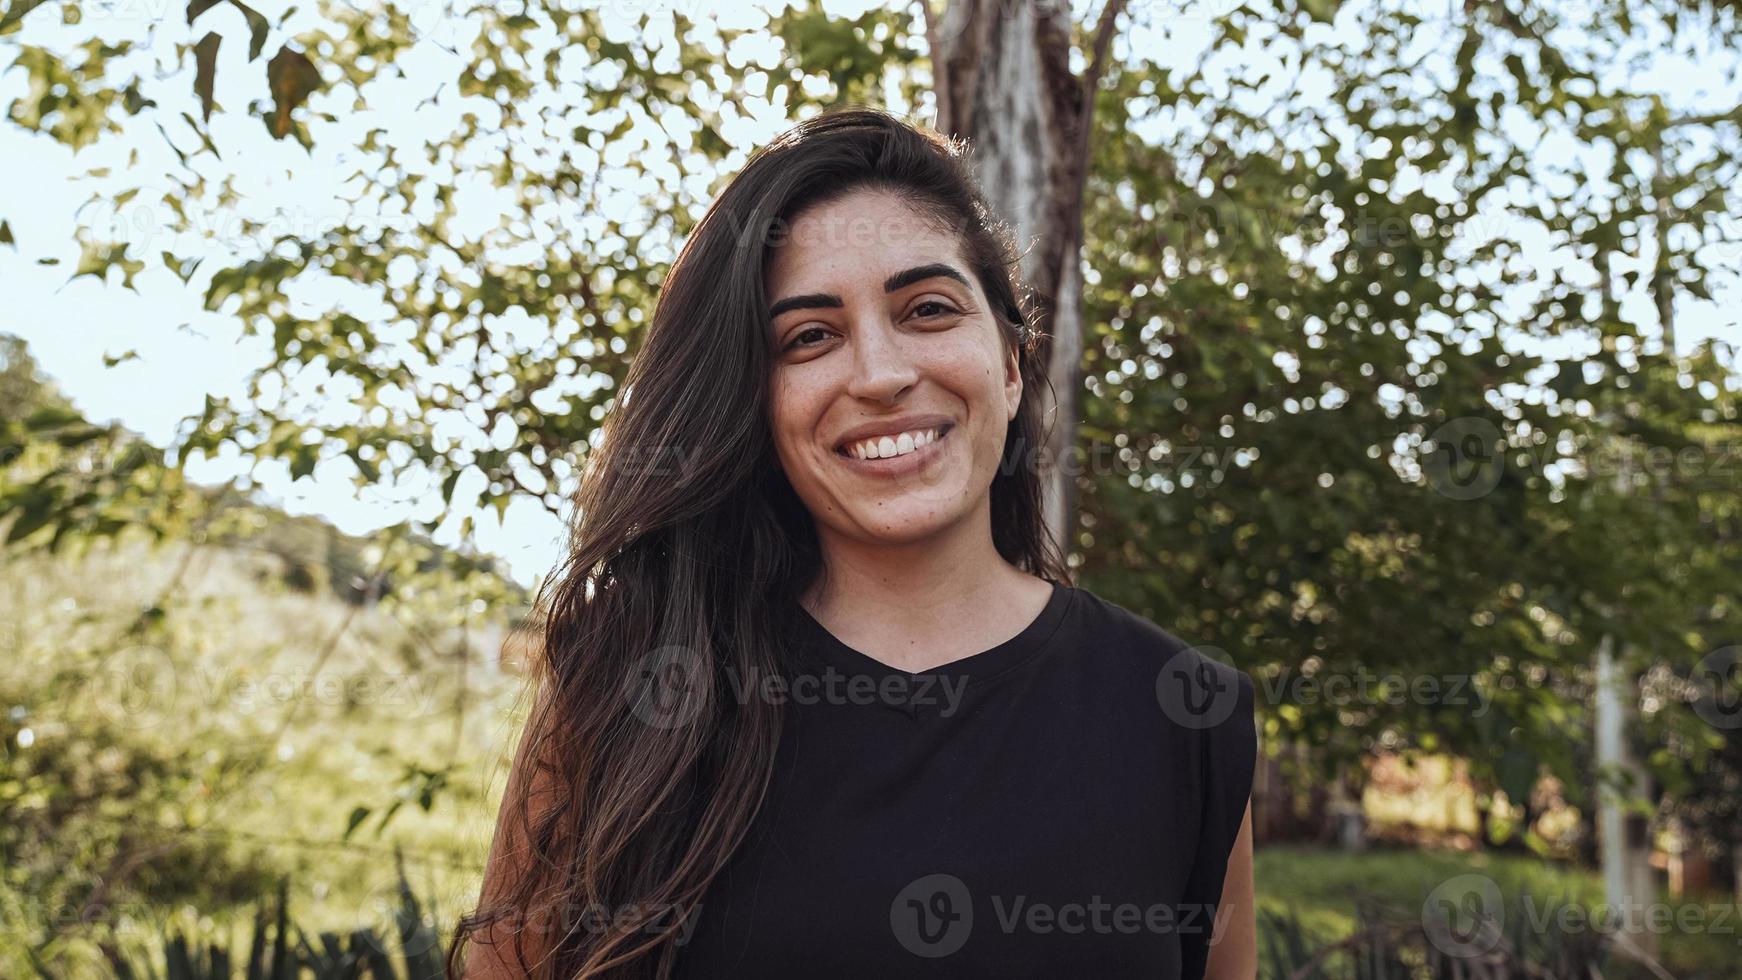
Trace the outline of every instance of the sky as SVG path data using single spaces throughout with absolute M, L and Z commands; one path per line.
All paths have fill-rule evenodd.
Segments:
M 358 161 L 344 153 L 372 126 L 389 126 L 402 146 L 449 133 L 462 107 L 450 93 L 420 106 L 454 71 L 475 24 L 446 0 L 403 0 L 419 42 L 401 63 L 408 75 L 370 91 L 371 112 L 334 109 L 338 125 L 316 124 L 313 155 L 291 142 L 274 143 L 225 81 L 260 77 L 282 34 L 275 33 L 257 63 L 247 63 L 244 19 L 228 6 L 215 8 L 190 29 L 180 0 L 97 0 L 83 4 L 80 24 L 61 25 L 51 3 L 27 20 L 23 37 L 57 51 L 97 33 L 107 40 L 150 37 L 160 55 L 213 29 L 225 36 L 218 55 L 219 105 L 209 124 L 225 160 L 200 159 L 208 179 L 232 178 L 240 200 L 230 209 L 194 212 L 205 237 L 173 233 L 154 191 L 176 164 L 155 127 L 133 125 L 76 154 L 61 144 L 0 123 L 0 217 L 10 222 L 20 247 L 0 249 L 0 284 L 7 314 L 0 328 L 22 335 L 47 376 L 94 422 L 119 422 L 160 446 L 175 442 L 178 422 L 200 412 L 208 392 L 245 403 L 247 377 L 270 357 L 267 339 L 243 337 L 233 315 L 202 310 L 202 291 L 157 268 L 137 276 L 137 293 L 122 286 L 120 274 L 66 281 L 77 262 L 76 230 L 96 228 L 152 257 L 164 249 L 216 262 L 257 249 L 239 223 L 245 214 L 268 224 L 266 240 L 288 231 L 311 236 L 356 218 L 342 199 Z M 354 489 L 349 460 L 324 461 L 310 478 L 292 482 L 283 463 L 260 462 L 252 474 L 262 497 L 295 514 L 318 514 L 348 533 L 359 534 L 409 518 L 432 519 L 441 511 L 437 486 L 410 473 L 397 487 Z M 561 521 L 535 500 L 515 500 L 499 524 L 494 510 L 450 515 L 435 539 L 453 545 L 461 516 L 472 516 L 478 549 L 502 557 L 514 579 L 529 585 L 558 562 L 565 534 Z M 1133 0 L 1137 23 L 1121 36 L 1114 54 L 1183 65 L 1195 60 L 1209 38 L 1210 19 L 1237 5 L 1231 1 Z M 1657 49 L 1636 80 L 1689 112 L 1733 107 L 1741 100 L 1733 51 L 1672 55 Z M 610 32 L 627 39 L 642 13 L 668 25 L 671 11 L 749 29 L 766 19 L 752 4 L 706 0 L 599 0 Z M 1712 303 L 1685 297 L 1677 306 L 1678 347 L 1685 349 L 1712 335 L 1742 344 L 1742 286 L 1733 275 L 1716 279 Z M 1491 207 L 1467 223 L 1473 234 L 1508 234 L 1526 246 L 1521 260 L 1539 269 L 1579 264 L 1490 200 Z M 720 166 L 729 171 L 742 163 L 746 152 L 790 125 L 784 103 L 762 101 L 723 132 L 739 149 Z M 459 235 L 485 234 L 506 210 L 500 190 L 456 181 Z M 587 234 L 606 214 L 633 215 L 640 190 L 626 177 L 592 214 L 559 215 L 533 235 Z M 184 108 L 197 113 L 189 69 L 145 89 L 168 121 Z M 334 286 L 297 299 L 308 312 L 343 308 L 367 319 L 369 303 Z M 1279 86 L 1287 71 L 1257 31 L 1244 49 L 1225 53 L 1230 68 L 1273 62 Z M 777 54 L 777 42 L 766 38 L 743 41 L 729 53 L 732 67 L 752 72 Z M 228 456 L 191 462 L 190 477 L 216 483 L 249 469 L 232 448 Z M 1570 166 L 1591 149 L 1547 133 L 1536 154 L 1544 163 Z M 1648 297 L 1638 288 L 1624 298 L 1623 315 L 1646 324 L 1657 319 Z M 523 315 L 487 325 L 534 342 L 543 327 Z M 390 269 L 396 284 L 411 286 L 421 275 L 464 275 L 464 269 Z M 0 105 L 25 93 L 22 71 L 0 73 Z M 451 437 L 480 447 L 491 440 L 455 418 Z M 607 147 L 603 163 L 631 175 L 628 147 Z M 1556 358 L 1580 357 L 1576 343 L 1530 350 Z M 852 17 L 874 4 L 825 2 L 830 12 Z M 1329 30 L 1348 35 L 1357 27 L 1345 6 Z M 563 70 L 579 78 L 600 68 L 566 58 Z M 192 132 L 177 121 L 165 123 L 185 149 Z M 314 22 L 313 9 L 294 14 L 289 33 Z M 1510 203 L 1525 204 L 1536 189 L 1520 181 Z M 114 190 L 142 185 L 148 189 L 119 205 Z M 659 122 L 642 115 L 626 146 Z M 1323 79 L 1303 79 L 1303 96 L 1324 91 Z M 717 170 L 690 178 L 698 197 Z M 1734 246 L 1718 259 L 1737 269 L 1742 259 Z M 482 482 L 475 470 L 462 480 L 459 496 Z M 103 361 L 132 351 L 138 355 L 111 368 Z M 59 267 L 37 266 L 42 256 L 59 256 Z M 343 417 L 343 400 L 335 394 L 333 418 Z M 261 3 L 259 9 L 276 19 L 280 9 Z M 129 169 L 127 152 L 137 149 L 140 161 Z M 106 167 L 108 177 L 80 178 Z

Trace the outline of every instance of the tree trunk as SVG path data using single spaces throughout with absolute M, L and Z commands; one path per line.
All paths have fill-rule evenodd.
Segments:
M 939 17 L 924 3 L 933 68 L 938 131 L 971 141 L 976 174 L 990 206 L 1011 228 L 1020 256 L 1019 274 L 1031 291 L 1029 316 L 1043 336 L 1040 346 L 1052 390 L 1039 393 L 1048 428 L 1044 447 L 1020 447 L 1026 455 L 1040 449 L 1047 527 L 1063 553 L 1068 555 L 1075 519 L 1077 467 L 1070 454 L 1075 442 L 1083 350 L 1081 245 L 1083 204 L 1095 92 L 1107 63 L 1116 20 L 1124 0 L 1108 0 L 1094 32 L 1094 50 L 1081 77 L 1070 69 L 1072 25 L 1068 5 L 1046 0 L 953 0 Z

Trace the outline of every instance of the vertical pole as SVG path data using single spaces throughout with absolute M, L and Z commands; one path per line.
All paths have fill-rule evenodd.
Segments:
M 1634 755 L 1626 738 L 1633 701 L 1629 674 L 1615 662 L 1613 637 L 1604 633 L 1599 642 L 1597 655 L 1596 740 L 1599 786 L 1598 824 L 1605 899 L 1611 921 L 1618 927 L 1619 937 L 1638 951 L 1656 957 L 1656 934 L 1649 930 L 1647 916 L 1656 894 L 1650 861 L 1649 818 L 1625 806 L 1627 798 L 1646 794 L 1648 775 Z

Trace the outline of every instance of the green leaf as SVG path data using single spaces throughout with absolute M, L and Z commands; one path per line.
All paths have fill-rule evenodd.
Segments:
M 137 115 L 151 106 L 156 106 L 152 99 L 148 99 L 139 92 L 139 79 L 134 77 L 134 82 L 126 87 L 120 96 L 120 103 L 127 111 L 127 115 Z
M 249 62 L 257 59 L 264 47 L 270 27 L 266 17 L 240 0 L 229 0 L 232 4 L 242 12 L 250 28 Z
M 270 61 L 267 67 L 270 90 L 276 107 L 268 125 L 273 136 L 278 139 L 290 134 L 292 128 L 291 111 L 306 101 L 309 95 L 321 85 L 319 72 L 307 57 L 285 45 Z
M 203 257 L 186 260 L 179 259 L 171 252 L 166 250 L 161 253 L 165 264 L 184 284 L 190 280 L 193 273 L 204 261 Z
M 369 807 L 356 806 L 349 816 L 346 828 L 340 840 L 348 840 L 359 826 L 368 818 L 372 811 Z
M 214 32 L 208 32 L 197 44 L 195 49 L 196 59 L 195 91 L 200 100 L 204 120 L 208 122 L 213 108 L 213 89 L 215 78 L 215 60 L 221 41 L 221 36 Z
M 9 33 L 27 15 L 35 8 L 42 4 L 45 0 L 15 0 L 8 7 L 4 15 L 0 15 L 0 34 Z
M 134 290 L 133 277 L 145 267 L 142 261 L 126 257 L 126 244 L 98 244 L 86 243 L 81 254 L 79 265 L 69 281 L 88 274 L 106 282 L 108 269 L 112 266 L 119 266 L 123 272 L 123 286 Z

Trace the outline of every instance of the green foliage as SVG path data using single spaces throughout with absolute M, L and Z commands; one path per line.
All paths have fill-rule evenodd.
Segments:
M 68 544 L 78 548 L 133 527 L 160 538 L 185 531 L 193 514 L 203 509 L 203 495 L 187 486 L 179 471 L 164 464 L 164 454 L 118 426 L 99 427 L 88 422 L 46 381 L 40 378 L 24 344 L 15 336 L 0 334 L 0 386 L 5 398 L 0 403 L 0 522 L 5 525 L 4 543 L 10 550 L 41 546 L 53 552 Z
M 404 874 L 402 859 L 396 854 L 398 893 L 395 938 L 399 956 L 396 962 L 385 939 L 372 927 L 355 928 L 345 934 L 323 929 L 314 937 L 292 924 L 287 887 L 281 884 L 272 911 L 263 906 L 256 911 L 247 958 L 241 961 L 243 980 L 362 980 L 442 980 L 446 977 L 441 941 L 427 922 L 419 902 Z M 105 952 L 116 980 L 163 976 L 170 980 L 233 980 L 232 951 L 219 939 L 194 939 L 179 931 L 163 936 L 160 947 L 163 969 L 160 973 L 151 962 L 128 957 L 111 946 Z
M 359 915 L 399 890 L 379 873 L 390 845 L 409 844 L 425 874 L 417 890 L 458 904 L 475 885 L 482 858 L 470 819 L 491 809 L 485 784 L 512 731 L 511 696 L 519 685 L 458 629 L 488 623 L 490 603 L 522 605 L 524 596 L 466 557 L 433 555 L 422 569 L 418 549 L 381 540 L 353 541 L 307 518 L 253 526 L 269 516 L 265 509 L 233 505 L 203 544 L 177 540 L 170 555 L 151 555 L 137 534 L 89 542 L 80 556 L 14 549 L 0 581 L 0 801 L 0 976 L 46 968 L 57 975 L 84 976 L 110 947 L 137 942 L 142 930 L 192 927 L 183 910 L 220 912 L 250 903 L 284 873 L 300 881 L 312 949 L 325 949 L 313 927 L 349 934 Z M 323 553 L 344 557 L 353 546 L 375 599 L 360 602 L 334 568 L 331 587 L 307 594 L 269 587 L 283 568 L 279 554 L 300 555 L 327 574 Z M 346 816 L 360 808 L 381 816 L 347 840 Z
M 256 855 L 222 847 L 200 837 L 214 791 L 228 784 L 227 773 L 262 766 L 267 753 L 260 745 L 229 745 L 211 737 L 210 718 L 192 720 L 168 732 L 146 720 L 154 702 L 174 680 L 175 648 L 187 639 L 181 624 L 154 607 L 141 613 L 119 637 L 106 635 L 87 617 L 66 617 L 65 632 L 49 664 L 9 644 L 0 687 L 0 841 L 0 900 L 6 907 L 10 938 L 0 946 L 0 972 L 5 971 L 11 943 L 27 941 L 34 955 L 58 960 L 64 939 L 90 930 L 106 932 L 125 920 L 191 900 L 221 903 L 247 901 L 265 888 L 271 870 Z
M 1631 37 L 1604 7 L 1578 35 L 1578 55 L 1546 40 L 1550 9 L 1468 5 L 1447 20 L 1410 5 L 1345 6 L 1361 45 L 1310 27 L 1319 14 L 1242 7 L 1218 19 L 1204 58 L 1185 71 L 1138 62 L 1114 66 L 1100 94 L 1085 226 L 1086 380 L 1078 546 L 1089 585 L 1198 643 L 1225 650 L 1259 680 L 1267 735 L 1315 747 L 1315 778 L 1349 769 L 1373 750 L 1452 750 L 1469 758 L 1484 785 L 1519 795 L 1541 770 L 1557 774 L 1577 792 L 1590 784 L 1586 716 L 1592 646 L 1605 631 L 1683 673 L 1737 627 L 1729 583 L 1742 571 L 1735 477 L 1719 471 L 1741 440 L 1735 348 L 1717 340 L 1680 359 L 1653 350 L 1659 325 L 1623 318 L 1587 280 L 1518 261 L 1533 234 L 1594 263 L 1650 250 L 1659 224 L 1679 229 L 1657 261 L 1679 283 L 1706 280 L 1703 244 L 1735 219 L 1734 176 L 1742 159 L 1734 128 L 1665 117 L 1660 99 L 1616 89 L 1609 72 Z M 1538 158 L 1502 118 L 1507 114 L 1613 152 L 1614 172 L 1587 173 Z M 1396 679 L 1344 704 L 1293 696 L 1297 679 L 1366 677 Z M 1718 148 L 1709 160 L 1645 180 L 1621 162 L 1656 149 L 1693 162 L 1695 132 Z M 1660 715 L 1691 746 L 1722 735 L 1673 702 Z M 1552 342 L 1581 343 L 1590 356 L 1556 366 L 1530 353 Z M 1262 33 L 1270 60 L 1224 57 Z M 1289 96 L 1303 77 L 1329 88 L 1309 101 Z M 1596 204 L 1588 188 L 1612 178 L 1615 200 Z M 1646 462 L 1664 456 L 1696 460 L 1692 471 Z M 1409 686 L 1436 679 L 1442 695 L 1420 696 Z M 1659 223 L 1658 203 L 1672 194 L 1679 205 Z
M 784 11 L 769 27 L 781 39 L 787 51 L 786 65 L 800 76 L 827 78 L 835 90 L 831 105 L 881 102 L 884 79 L 904 77 L 924 55 L 918 47 L 911 7 L 895 10 L 873 10 L 851 20 L 831 16 L 814 0 L 807 4 Z
M 285 579 L 304 588 L 330 587 L 350 603 L 377 598 L 404 605 L 425 621 L 456 623 L 477 612 L 521 607 L 525 591 L 505 577 L 494 557 L 436 546 L 425 535 L 404 527 L 388 528 L 369 538 L 346 537 L 317 519 L 286 519 L 275 512 L 246 505 L 232 487 L 205 488 L 186 483 L 177 460 L 118 425 L 102 427 L 89 423 L 39 373 L 23 341 L 0 333 L 0 525 L 3 543 L 15 554 L 70 549 L 76 554 L 126 532 L 143 532 L 159 543 L 194 539 L 221 545 L 247 544 L 280 555 L 286 566 Z M 207 398 L 207 419 L 220 403 Z M 466 596 L 456 608 L 454 596 Z
M 126 40 L 112 46 L 95 37 L 78 46 L 71 58 L 64 58 L 38 46 L 21 45 L 8 68 L 23 68 L 29 80 L 29 92 L 9 105 L 6 118 L 27 130 L 43 132 L 77 150 L 90 145 L 108 133 L 121 133 L 121 125 L 110 115 L 117 105 L 129 116 L 155 104 L 141 96 L 137 77 L 118 87 L 106 86 L 111 60 L 130 54 L 134 45 Z
M 10 0 L 4 13 L 0 15 L 0 34 L 4 34 L 13 30 L 31 10 L 42 4 L 45 0 Z

